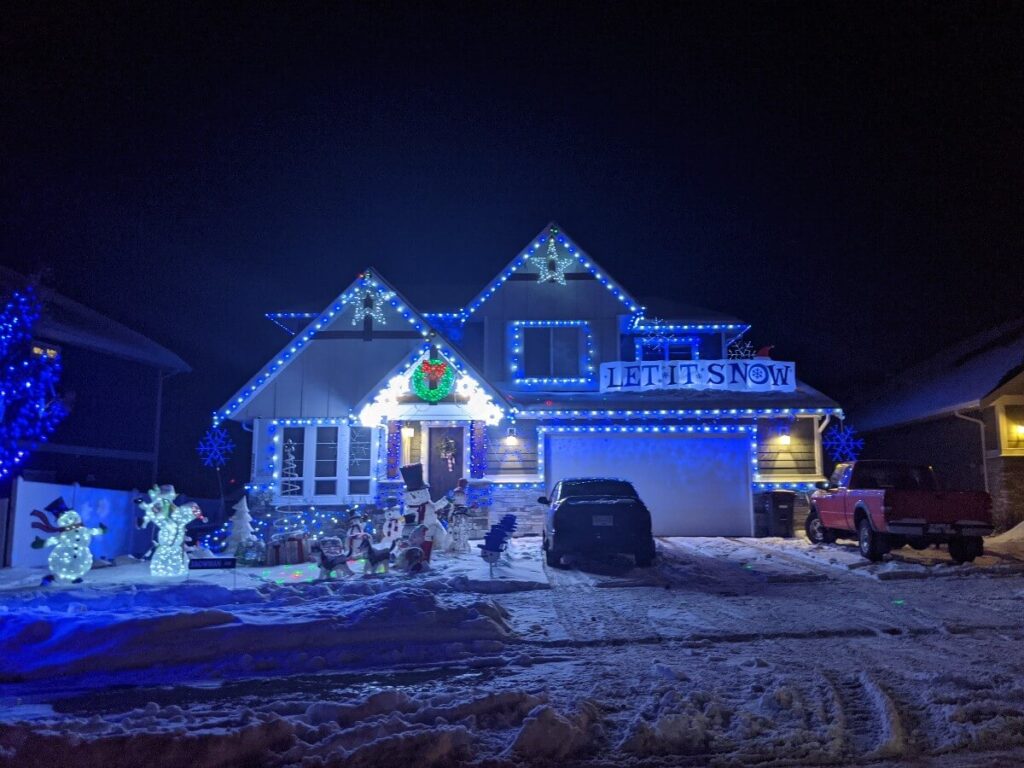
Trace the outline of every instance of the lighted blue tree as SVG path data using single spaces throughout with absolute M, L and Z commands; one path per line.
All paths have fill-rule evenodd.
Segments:
M 67 413 L 67 408 L 55 391 L 61 375 L 60 353 L 57 349 L 36 343 L 33 338 L 33 330 L 43 309 L 34 289 L 30 287 L 22 291 L 14 291 L 0 315 L 0 478 L 4 478 L 26 460 L 33 445 L 46 439 Z

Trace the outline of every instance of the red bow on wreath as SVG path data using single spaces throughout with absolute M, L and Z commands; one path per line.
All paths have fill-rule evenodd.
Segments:
M 446 372 L 448 363 L 445 361 L 432 362 L 424 359 L 421 363 L 421 369 L 427 378 L 432 384 L 436 384 Z

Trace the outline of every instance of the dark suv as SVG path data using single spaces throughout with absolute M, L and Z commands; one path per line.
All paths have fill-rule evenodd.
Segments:
M 543 544 L 547 565 L 556 567 L 560 565 L 562 556 L 569 553 L 592 554 L 626 553 L 634 555 L 637 566 L 648 567 L 653 563 L 655 546 L 651 531 L 651 516 L 632 485 L 624 480 L 605 478 L 576 478 L 563 480 L 555 485 L 550 497 L 540 497 L 537 502 L 549 506 L 545 521 Z

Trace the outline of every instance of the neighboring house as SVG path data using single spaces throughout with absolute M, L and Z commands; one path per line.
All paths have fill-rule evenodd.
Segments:
M 467 477 L 472 498 L 497 512 L 540 513 L 536 500 L 562 478 L 585 475 L 618 476 L 633 481 L 652 510 L 656 534 L 751 535 L 753 528 L 752 493 L 762 488 L 806 489 L 823 478 L 820 433 L 828 419 L 842 414 L 834 401 L 795 379 L 794 364 L 763 359 L 728 359 L 749 325 L 702 309 L 665 321 L 644 317 L 644 308 L 555 225 L 548 226 L 460 311 L 422 314 L 378 274 L 366 272 L 319 313 L 267 315 L 293 336 L 214 416 L 215 422 L 229 418 L 245 423 L 253 433 L 253 488 L 271 492 L 277 505 L 330 507 L 353 503 L 380 504 L 401 494 L 400 464 L 422 461 L 435 499 Z
M 71 411 L 45 442 L 35 444 L 19 473 L 30 479 L 116 488 L 145 487 L 156 479 L 163 383 L 169 375 L 191 370 L 178 356 L 144 336 L 103 315 L 41 285 L 36 289 L 44 308 L 34 333 L 41 354 L 59 356 L 63 367 L 58 389 Z M 26 285 L 27 278 L 0 266 L 0 294 L 6 295 Z
M 854 409 L 851 421 L 864 433 L 866 444 L 865 457 L 903 459 L 932 465 L 948 488 L 988 490 L 993 496 L 993 511 L 999 528 L 1007 528 L 1024 519 L 1024 317 L 974 336 L 905 371 Z

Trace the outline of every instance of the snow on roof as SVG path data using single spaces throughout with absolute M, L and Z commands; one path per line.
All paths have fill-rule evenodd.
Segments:
M 186 372 L 191 370 L 190 366 L 174 353 L 145 336 L 106 316 L 44 286 L 37 286 L 37 293 L 43 304 L 43 312 L 37 324 L 36 337 L 56 343 L 88 349 L 139 362 L 172 372 Z M 14 271 L 0 266 L 0 294 L 6 294 L 22 288 L 31 281 Z
M 988 330 L 946 349 L 925 361 L 908 369 L 891 382 L 869 395 L 861 405 L 852 409 L 851 420 L 863 431 L 932 418 L 966 408 L 977 408 L 983 399 L 1024 369 L 1024 316 Z

